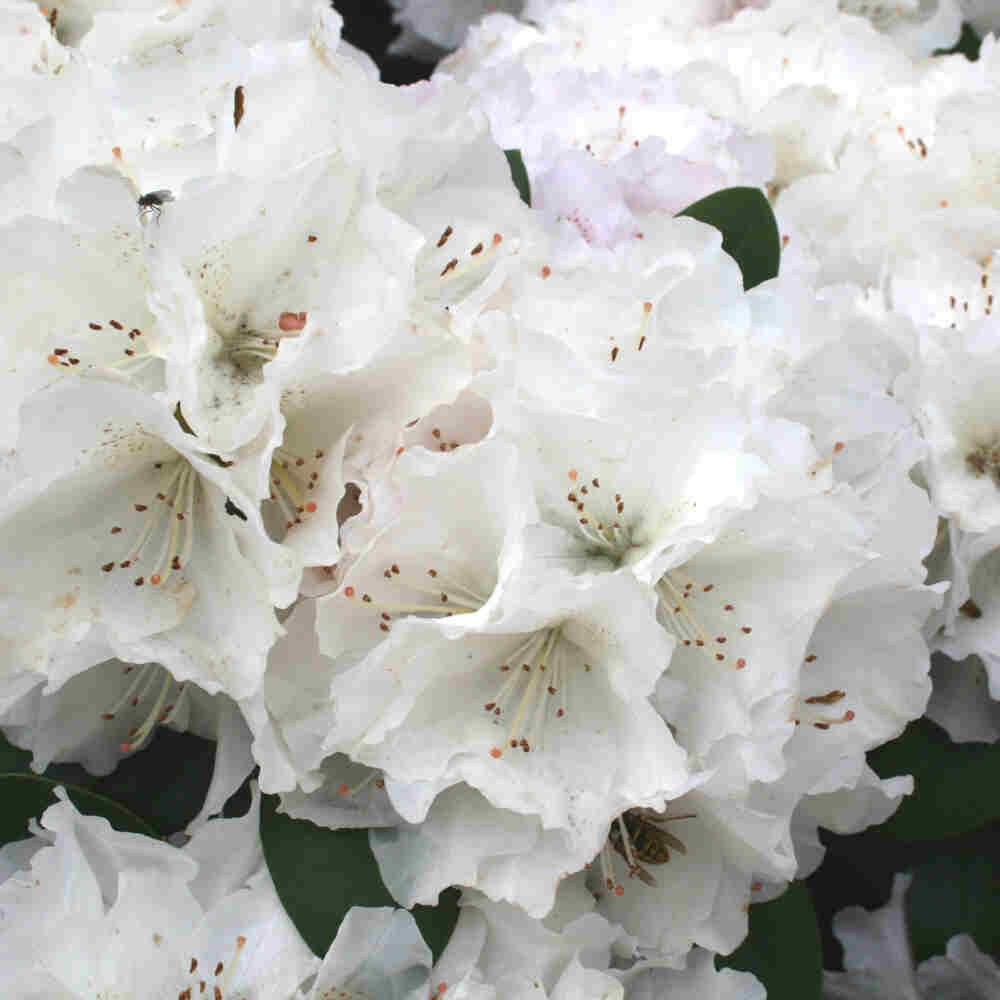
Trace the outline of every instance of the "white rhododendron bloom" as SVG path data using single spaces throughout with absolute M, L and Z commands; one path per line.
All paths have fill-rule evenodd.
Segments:
M 273 608 L 292 602 L 298 577 L 298 560 L 267 537 L 258 509 L 260 499 L 244 492 L 227 469 L 196 447 L 197 439 L 184 432 L 169 410 L 136 388 L 103 380 L 75 379 L 34 395 L 22 410 L 23 423 L 15 458 L 18 481 L 3 499 L 0 520 L 5 550 L 3 619 L 5 688 L 47 677 L 50 691 L 83 669 L 115 656 L 134 663 L 161 662 L 178 681 L 193 680 L 210 693 L 221 690 L 240 698 L 256 688 L 264 669 L 267 650 L 281 632 Z
M 834 917 L 834 931 L 844 947 L 845 973 L 824 972 L 824 996 L 830 1000 L 866 1000 L 877 997 L 923 1000 L 948 996 L 987 1000 L 1000 992 L 1000 967 L 979 949 L 969 934 L 956 935 L 948 941 L 945 955 L 931 958 L 914 967 L 907 931 L 904 900 L 913 876 L 900 874 L 895 876 L 889 903 L 876 911 L 867 911 L 859 907 L 849 907 Z
M 0 894 L 0 980 L 8 996 L 37 995 L 39 989 L 73 999 L 159 997 L 238 996 L 253 1000 L 320 1000 L 337 995 L 397 996 L 411 1000 L 427 997 L 431 955 L 410 913 L 388 908 L 351 908 L 322 962 L 313 955 L 282 908 L 264 860 L 259 834 L 260 796 L 254 785 L 251 807 L 243 818 L 211 820 L 180 850 L 146 836 L 116 832 L 104 818 L 81 815 L 59 788 L 60 802 L 46 810 L 32 840 L 6 847 Z
M 342 18 L 323 0 L 297 0 L 262 11 L 246 0 L 72 0 L 49 10 L 11 0 L 0 8 L 0 243 L 6 323 L 0 380 L 0 729 L 42 769 L 68 761 L 104 775 L 167 726 L 217 740 L 214 775 L 183 850 L 115 832 L 62 802 L 46 812 L 37 840 L 4 851 L 0 866 L 0 994 L 45 990 L 69 997 L 216 996 L 268 1000 L 530 996 L 762 1000 L 759 982 L 714 966 L 747 936 L 749 905 L 775 897 L 822 862 L 820 827 L 847 834 L 886 820 L 914 786 L 909 776 L 879 778 L 865 757 L 927 711 L 958 740 L 995 739 L 1000 731 L 1000 436 L 993 261 L 1000 245 L 996 176 L 999 49 L 988 37 L 977 61 L 928 55 L 957 41 L 962 17 L 989 14 L 960 0 L 615 0 L 394 0 L 402 50 L 443 59 L 432 80 L 397 89 L 341 37 Z M 321 963 L 283 914 L 257 841 L 259 794 L 243 820 L 211 820 L 254 767 L 281 813 L 328 828 L 367 828 L 384 883 L 400 905 L 435 904 L 449 885 L 464 888 L 460 923 L 436 967 L 409 913 L 352 908 Z M 827 980 L 830 997 L 893 989 L 907 996 L 992 971 L 965 938 L 914 974 L 901 934 L 901 882 L 890 915 L 841 918 L 850 972 Z M 768 235 L 677 216 L 693 202 L 730 187 L 752 188 L 773 204 L 781 248 L 777 279 Z M 516 189 L 504 150 L 519 150 L 530 184 L 530 208 Z M 872 957 L 880 934 L 897 960 Z
M 105 819 L 81 815 L 60 789 L 61 802 L 45 810 L 29 869 L 10 874 L 0 886 L 0 978 L 8 996 L 37 995 L 38 990 L 71 998 L 155 996 L 199 996 L 205 989 L 267 1000 L 291 996 L 319 965 L 284 912 L 264 863 L 258 832 L 260 794 L 244 818 L 211 820 L 182 850 L 145 836 L 115 832 Z

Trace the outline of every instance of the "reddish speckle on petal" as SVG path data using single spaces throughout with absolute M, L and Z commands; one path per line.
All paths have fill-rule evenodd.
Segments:
M 502 756 L 502 751 L 498 748 L 495 747 L 490 750 L 490 754 L 493 758 L 498 759 Z
M 356 592 L 354 586 L 348 586 L 344 588 L 344 595 L 351 598 L 355 596 Z
M 547 264 L 541 268 L 541 275 L 543 279 L 548 278 L 551 274 L 551 269 Z
M 121 159 L 122 155 L 121 147 L 115 145 L 112 149 L 112 154 L 116 159 Z
M 571 481 L 575 481 L 578 477 L 578 473 L 576 469 L 572 469 L 568 471 L 568 475 Z
M 614 894 L 619 897 L 624 896 L 624 886 L 619 885 L 614 888 Z
M 850 721 L 855 718 L 855 714 L 853 710 L 849 710 L 845 712 L 843 717 L 844 721 Z
M 350 789 L 346 784 L 341 784 L 338 789 L 338 795 L 343 796 L 348 796 Z
M 317 509 L 316 503 L 312 502 L 308 502 L 305 506 L 306 512 L 311 513 L 315 513 Z
M 303 312 L 298 313 L 288 312 L 284 312 L 279 316 L 278 327 L 284 332 L 289 332 L 302 330 L 306 324 L 307 317 L 307 313 Z

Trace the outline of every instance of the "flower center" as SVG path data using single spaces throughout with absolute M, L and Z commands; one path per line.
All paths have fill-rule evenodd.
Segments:
M 307 323 L 307 312 L 284 312 L 279 316 L 277 332 L 263 332 L 247 329 L 240 329 L 234 334 L 227 337 L 229 358 L 239 367 L 244 370 L 260 368 L 261 364 L 273 361 L 283 340 L 296 338 Z
M 319 463 L 326 457 L 323 450 L 317 448 L 310 459 L 280 447 L 274 450 L 270 467 L 270 478 L 271 486 L 270 499 L 276 503 L 284 515 L 286 530 L 302 522 L 303 516 L 315 514 L 319 506 L 309 498 L 309 493 L 315 489 L 319 482 Z
M 246 937 L 239 935 L 235 940 L 235 946 L 232 958 L 227 964 L 220 959 L 212 970 L 200 970 L 198 959 L 191 956 L 187 976 L 191 978 L 194 984 L 186 987 L 178 993 L 177 1000 L 199 1000 L 202 996 L 212 1000 L 225 1000 L 229 982 L 242 951 L 246 944 Z M 210 982 L 209 978 L 215 981 Z
M 565 499 L 574 509 L 574 514 L 580 534 L 603 555 L 619 561 L 633 544 L 631 531 L 625 519 L 625 503 L 621 493 L 602 489 L 597 476 L 584 482 L 576 469 L 570 469 L 567 474 L 573 486 Z
M 965 455 L 965 462 L 970 471 L 978 478 L 988 476 L 996 486 L 1000 488 L 1000 438 L 995 437 L 989 442 L 980 443 Z
M 713 663 L 723 663 L 735 669 L 744 669 L 749 661 L 742 653 L 740 639 L 752 633 L 752 626 L 741 621 L 733 604 L 720 596 L 714 582 L 700 584 L 682 568 L 666 572 L 656 585 L 665 614 L 665 625 L 679 640 L 682 646 L 700 651 Z
M 101 718 L 106 721 L 113 721 L 123 710 L 136 708 L 148 701 L 145 711 L 138 724 L 130 729 L 120 747 L 125 754 L 141 747 L 156 726 L 167 722 L 181 703 L 185 689 L 184 683 L 175 682 L 169 671 L 155 663 L 139 665 L 125 665 L 122 672 L 123 676 L 133 675 L 120 698 L 102 713 Z
M 154 468 L 162 471 L 158 490 L 148 503 L 136 503 L 133 509 L 142 516 L 143 523 L 135 542 L 129 549 L 127 558 L 117 563 L 118 568 L 136 570 L 148 561 L 148 581 L 152 586 L 158 586 L 166 582 L 172 574 L 187 565 L 194 543 L 194 507 L 198 500 L 199 475 L 186 460 L 179 458 L 171 462 L 156 462 Z M 108 574 L 116 568 L 116 562 L 109 561 L 100 567 Z M 147 581 L 145 574 L 134 578 L 134 585 L 141 588 Z M 115 535 L 121 532 L 121 526 L 113 526 L 110 533 Z M 149 560 L 149 552 L 157 551 L 155 558 Z
M 544 747 L 544 729 L 550 718 L 562 719 L 568 711 L 568 683 L 574 658 L 573 653 L 563 648 L 561 627 L 557 626 L 531 634 L 498 669 L 504 677 L 495 695 L 484 706 L 484 710 L 494 716 L 493 723 L 506 729 L 505 738 L 490 750 L 491 757 L 500 758 L 504 748 L 519 749 L 526 753 Z M 584 672 L 591 672 L 590 664 L 583 664 Z

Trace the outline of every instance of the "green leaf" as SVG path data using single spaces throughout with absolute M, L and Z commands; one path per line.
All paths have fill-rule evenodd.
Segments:
M 780 262 L 780 241 L 776 219 L 764 194 L 758 188 L 734 187 L 715 192 L 680 211 L 679 216 L 688 216 L 717 228 L 723 235 L 723 249 L 736 260 L 742 272 L 744 291 L 778 275 Z
M 808 890 L 804 882 L 796 882 L 780 897 L 771 901 L 752 905 L 749 914 L 750 933 L 742 945 L 728 957 L 720 959 L 720 966 L 753 973 L 766 988 L 768 1000 L 818 1000 L 821 994 L 822 958 L 819 930 Z
M 28 820 L 39 817 L 51 805 L 56 802 L 55 789 L 61 783 L 39 775 L 0 773 L 0 801 L 4 802 L 0 814 L 0 844 L 28 838 Z M 112 800 L 88 790 L 69 785 L 64 785 L 71 801 L 84 814 L 104 816 L 119 831 L 137 833 L 159 838 L 157 832 L 142 819 Z
M 953 836 L 975 829 L 1000 816 L 1000 798 L 996 790 L 997 776 L 1000 772 L 1000 744 L 953 743 L 945 731 L 925 717 L 910 724 L 900 737 L 870 753 L 868 759 L 873 769 L 883 778 L 902 774 L 913 774 L 915 781 L 915 793 L 904 799 L 898 811 L 880 828 L 880 832 L 905 840 L 927 840 Z
M 967 23 L 963 23 L 960 37 L 953 47 L 949 49 L 939 49 L 934 51 L 933 56 L 961 54 L 971 61 L 977 61 L 979 57 L 981 38 L 971 25 Z
M 982 848 L 939 856 L 916 868 L 913 882 L 905 899 L 911 945 L 917 963 L 936 955 L 944 954 L 947 942 L 955 934 L 966 933 L 972 936 L 982 951 L 1000 958 L 1000 909 L 997 904 L 1000 894 L 1000 855 L 994 835 L 994 850 L 981 854 Z
M 52 764 L 45 771 L 43 776 L 59 783 L 86 789 L 112 800 L 145 819 L 163 836 L 184 830 L 203 805 L 214 766 L 216 743 L 189 733 L 180 733 L 161 726 L 146 746 L 122 760 L 111 774 L 99 777 L 91 774 L 78 764 Z M 30 768 L 31 752 L 12 745 L 0 733 L 0 772 L 34 775 Z
M 520 150 L 512 149 L 505 152 L 510 168 L 513 181 L 522 199 L 527 205 L 531 205 L 530 183 Z
M 319 957 L 325 955 L 344 917 L 352 906 L 397 906 L 383 883 L 369 846 L 367 830 L 331 830 L 277 812 L 278 796 L 265 795 L 262 802 L 261 831 L 266 861 L 284 908 L 307 943 Z M 415 906 L 412 913 L 436 960 L 447 942 L 458 916 L 457 890 L 444 892 L 437 907 Z

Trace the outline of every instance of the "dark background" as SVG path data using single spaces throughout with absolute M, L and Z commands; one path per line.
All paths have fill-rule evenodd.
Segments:
M 385 54 L 388 47 L 401 30 L 391 22 L 393 8 L 387 0 L 335 0 L 333 6 L 344 19 L 343 37 L 352 44 L 366 51 L 380 67 L 383 81 L 394 84 L 406 84 L 430 77 L 434 64 L 405 57 Z

